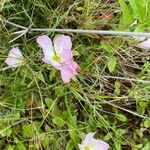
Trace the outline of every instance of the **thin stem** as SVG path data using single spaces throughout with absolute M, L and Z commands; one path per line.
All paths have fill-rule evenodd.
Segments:
M 31 28 L 30 31 L 33 32 L 62 32 L 69 33 L 67 32 L 76 33 L 93 34 L 97 34 L 108 35 L 112 35 L 127 36 L 131 36 L 146 37 L 150 37 L 150 33 L 134 32 L 118 31 L 102 30 L 91 30 L 75 29 L 46 29 L 38 28 L 40 29 L 36 28 L 38 29 L 34 28 Z
M 27 30 L 29 28 L 16 24 L 6 20 L 3 20 L 4 22 L 13 26 L 23 29 Z
M 99 77 L 108 78 L 117 79 L 122 80 L 131 81 L 143 83 L 148 84 L 150 84 L 150 81 L 137 79 L 127 78 L 122 77 L 110 76 L 102 75 Z
M 69 32 L 74 33 L 90 34 L 98 34 L 105 35 L 124 36 L 131 36 L 144 37 L 148 37 L 146 38 L 150 37 L 150 33 L 136 32 L 119 31 L 101 30 L 92 30 L 76 29 L 56 29 L 48 28 L 50 29 L 44 28 L 46 29 L 42 28 L 33 28 L 29 27 L 29 28 L 19 25 L 3 19 L 4 22 L 11 25 L 19 28 L 24 29 L 31 33 L 32 32 L 56 32 L 71 33 Z

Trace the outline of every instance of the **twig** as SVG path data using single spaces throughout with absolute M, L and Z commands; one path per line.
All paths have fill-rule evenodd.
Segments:
M 8 67 L 5 67 L 1 69 L 0 70 L 0 71 L 4 71 L 11 68 L 12 67 L 6 66 Z
M 9 42 L 10 43 L 11 43 L 24 35 L 28 32 L 28 29 L 24 30 L 21 30 L 23 31 L 19 33 L 22 33 L 16 37 Z
M 148 84 L 150 84 L 150 81 L 137 79 L 127 78 L 122 77 L 112 76 L 111 76 L 102 75 L 98 77 L 109 78 L 123 80 L 125 80 L 137 82 Z
M 4 22 L 11 25 L 16 27 L 19 28 L 27 30 L 29 28 L 16 24 L 11 22 L 3 19 Z
M 29 28 L 16 24 L 6 20 L 2 20 L 6 23 L 19 28 L 26 30 L 28 30 L 29 34 L 31 32 L 55 32 L 70 33 L 70 32 L 73 33 L 91 34 L 95 34 L 110 35 L 126 36 L 130 36 L 133 37 L 131 36 L 144 37 L 148 37 L 146 38 L 150 37 L 150 33 L 136 32 L 119 31 L 101 30 L 91 30 L 75 29 L 55 29 L 49 28 L 51 29 L 37 28 L 30 28 L 29 26 Z
M 107 35 L 111 35 L 126 36 L 131 36 L 146 37 L 150 37 L 150 33 L 134 32 L 118 31 L 102 30 L 91 30 L 75 29 L 46 29 L 38 28 L 40 29 L 31 28 L 30 31 L 33 32 L 61 32 L 70 33 L 68 32 L 72 33 L 76 33 L 91 34 L 98 34 Z
M 150 118 L 146 116 L 144 116 L 135 112 L 131 111 L 117 105 L 113 104 L 109 102 L 104 101 L 106 102 L 106 103 L 121 110 L 125 111 L 136 116 L 140 117 L 141 118 L 150 120 Z

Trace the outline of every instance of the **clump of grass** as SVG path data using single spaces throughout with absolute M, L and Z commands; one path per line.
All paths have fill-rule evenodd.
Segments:
M 70 83 L 65 85 L 61 81 L 59 72 L 50 66 L 43 64 L 41 60 L 42 54 L 35 41 L 36 37 L 42 33 L 28 33 L 22 36 L 11 43 L 9 43 L 15 36 L 10 34 L 18 30 L 12 26 L 8 25 L 3 22 L 0 27 L 0 99 L 0 149 L 14 149 L 18 150 L 31 149 L 64 149 L 69 150 L 78 149 L 78 144 L 85 135 L 89 132 L 97 132 L 98 138 L 104 140 L 110 144 L 111 149 L 119 150 L 124 149 L 149 149 L 149 130 L 150 124 L 149 120 L 150 116 L 149 103 L 150 88 L 149 84 L 141 81 L 149 79 L 150 66 L 149 61 L 149 51 L 137 48 L 135 43 L 134 45 L 129 38 L 92 35 L 84 34 L 77 34 L 67 33 L 72 37 L 74 57 L 76 61 L 80 64 L 81 70 L 76 79 Z M 60 2 L 56 1 L 44 1 L 40 0 L 32 1 L 27 0 L 23 1 L 21 0 L 16 2 L 10 1 L 2 1 L 0 6 L 2 19 L 4 19 L 28 27 L 30 26 L 40 28 L 71 28 L 94 29 L 120 29 L 137 31 L 141 31 L 148 28 L 146 19 L 142 20 L 142 16 L 128 13 L 135 9 L 131 3 L 127 4 L 120 0 L 118 2 L 110 1 L 85 0 L 81 2 L 77 0 L 73 1 L 64 0 Z M 5 60 L 11 46 L 19 46 L 29 63 L 28 67 L 23 66 L 14 70 L 6 68 Z M 112 14 L 110 18 L 104 21 L 103 14 L 108 11 Z M 143 0 L 143 8 L 147 7 L 148 2 Z M 148 17 L 148 12 L 140 13 L 140 8 L 138 13 Z M 48 33 L 49 36 L 54 37 L 55 33 Z M 139 4 L 133 1 L 137 9 Z M 138 24 L 131 24 L 137 20 Z M 125 18 L 129 18 L 126 23 Z

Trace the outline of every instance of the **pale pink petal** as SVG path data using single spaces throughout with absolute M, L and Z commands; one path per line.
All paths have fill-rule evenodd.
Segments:
M 93 139 L 91 143 L 91 146 L 92 150 L 108 150 L 109 149 L 109 145 L 105 142 L 101 140 L 99 140 Z
M 14 47 L 10 50 L 9 55 L 9 56 L 14 57 L 16 57 L 19 58 L 24 56 L 22 54 L 18 47 Z
M 71 38 L 69 36 L 61 35 L 57 37 L 54 39 L 54 44 L 55 52 L 59 55 L 63 54 L 62 55 L 62 58 L 65 52 L 63 53 L 62 51 L 70 50 L 71 51 L 72 45 Z M 69 52 L 69 57 L 70 55 L 70 53 L 72 52 Z M 68 53 L 67 51 L 67 53 L 66 56 Z
M 60 54 L 61 56 L 61 60 L 62 62 L 66 62 L 72 59 L 73 57 L 72 50 L 70 49 L 65 49 L 63 50 L 62 50 Z
M 137 44 L 138 47 L 145 49 L 150 49 L 150 39 L 148 39 L 144 41 Z
M 78 72 L 80 68 L 79 66 L 75 61 L 71 60 L 66 63 L 69 69 L 70 68 L 73 72 L 75 74 L 77 74 L 77 70 Z
M 51 39 L 46 35 L 41 35 L 43 36 L 39 36 L 37 39 L 37 43 L 39 44 L 43 51 L 44 55 L 44 59 L 48 60 L 52 60 L 50 59 L 54 56 L 54 52 Z
M 86 147 L 86 146 L 90 145 L 93 139 L 95 133 L 88 133 L 85 138 L 82 142 L 82 146 Z
M 9 66 L 13 68 L 17 67 L 21 65 L 22 65 L 22 61 L 23 57 L 19 49 L 14 47 L 14 48 L 11 49 L 9 53 L 7 59 L 6 57 L 5 63 Z
M 66 66 L 62 66 L 60 70 L 61 72 L 61 76 L 64 83 L 69 83 L 71 79 L 72 78 L 77 74 L 74 74 L 74 73 L 71 69 Z
M 60 70 L 62 65 L 60 63 L 52 61 L 48 59 L 48 60 L 44 58 L 43 59 L 42 58 L 43 62 L 51 65 L 58 70 Z

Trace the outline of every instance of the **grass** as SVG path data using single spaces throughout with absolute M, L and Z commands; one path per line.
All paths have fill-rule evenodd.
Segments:
M 78 145 L 88 132 L 96 132 L 96 137 L 107 142 L 112 150 L 146 150 L 150 149 L 150 134 L 149 130 L 150 126 L 150 84 L 145 82 L 150 80 L 150 55 L 149 50 L 142 49 L 137 47 L 137 43 L 133 42 L 132 38 L 115 36 L 106 36 L 91 34 L 77 34 L 67 33 L 72 38 L 74 58 L 79 65 L 81 69 L 77 77 L 68 84 L 64 84 L 61 80 L 59 72 L 49 65 L 42 64 L 42 52 L 35 41 L 38 36 L 45 33 L 41 32 L 34 32 L 28 33 L 12 41 L 17 35 L 11 35 L 19 29 L 1 22 L 0 29 L 0 149 L 13 150 L 24 150 L 28 149 L 33 150 L 39 149 L 52 150 L 73 150 L 78 149 Z M 148 10 L 150 2 L 143 0 L 139 1 L 131 0 L 126 1 L 120 0 L 91 0 L 76 1 L 70 0 L 54 1 L 42 0 L 19 0 L 15 1 L 9 0 L 4 0 L 0 1 L 1 18 L 26 27 L 31 25 L 35 28 L 61 28 L 84 29 L 120 30 L 127 31 L 149 31 L 150 25 L 149 20 L 150 16 Z M 18 46 L 28 61 L 28 65 L 13 69 L 8 69 L 4 62 L 11 47 Z M 52 38 L 58 33 L 47 33 Z M 143 9 L 139 9 L 141 4 Z

